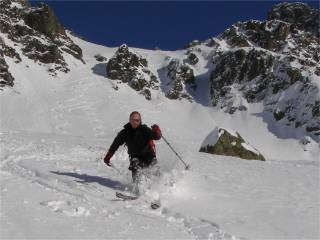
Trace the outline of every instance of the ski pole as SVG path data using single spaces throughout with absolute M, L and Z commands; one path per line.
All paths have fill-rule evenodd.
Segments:
M 168 141 L 166 139 L 163 135 L 162 138 L 170 148 L 176 155 L 179 159 L 184 165 L 186 170 L 188 170 L 190 167 L 190 165 L 186 164 L 176 151 L 175 151 Z

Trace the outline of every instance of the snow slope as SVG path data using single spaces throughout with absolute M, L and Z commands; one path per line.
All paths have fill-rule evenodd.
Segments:
M 319 146 L 313 141 L 307 152 L 296 138 L 301 133 L 280 125 L 267 123 L 268 113 L 261 112 L 261 105 L 251 105 L 246 113 L 225 114 L 217 109 L 186 101 L 174 101 L 167 99 L 160 91 L 150 102 L 125 84 L 120 84 L 119 90 L 114 90 L 112 81 L 104 77 L 105 67 L 94 59 L 94 55 L 99 53 L 109 59 L 117 49 L 96 45 L 71 37 L 82 49 L 86 64 L 65 55 L 71 71 L 67 74 L 61 73 L 55 78 L 48 75 L 44 68 L 25 58 L 18 64 L 6 59 L 16 80 L 14 89 L 7 88 L 0 94 L 1 110 L 1 228 L 0 237 L 6 239 L 18 238 L 93 239 L 119 238 L 124 239 L 226 239 L 247 238 L 252 239 L 319 238 Z M 127 169 L 128 161 L 125 147 L 120 148 L 112 159 L 116 168 L 107 168 L 101 160 L 116 134 L 128 120 L 128 114 L 134 110 L 141 111 L 143 122 L 149 125 L 156 123 L 162 128 L 163 134 L 185 161 L 191 164 L 191 169 L 187 172 L 163 140 L 157 141 L 157 153 L 163 175 L 151 183 L 140 200 L 129 202 L 116 201 L 115 191 L 130 189 L 131 177 Z M 211 155 L 198 152 L 201 144 L 210 131 L 218 126 L 235 130 L 266 157 L 267 162 L 247 161 L 236 158 Z M 168 54 L 179 58 L 184 53 L 133 49 L 148 60 L 151 69 L 157 69 Z M 159 194 L 163 206 L 157 210 L 150 210 L 150 200 Z M 278 138 L 272 133 L 276 129 L 282 137 Z

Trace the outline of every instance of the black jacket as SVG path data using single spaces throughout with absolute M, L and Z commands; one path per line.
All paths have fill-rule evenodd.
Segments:
M 145 157 L 149 155 L 155 155 L 151 148 L 149 144 L 148 144 L 150 140 L 158 140 L 162 137 L 159 136 L 146 125 L 140 124 L 136 129 L 132 128 L 130 122 L 123 126 L 125 127 L 118 134 L 109 148 L 109 153 L 114 154 L 121 145 L 125 143 L 128 148 L 128 153 L 130 157 Z

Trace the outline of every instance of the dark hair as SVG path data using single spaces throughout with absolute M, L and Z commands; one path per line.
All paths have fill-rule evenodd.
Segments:
M 131 111 L 130 118 L 135 114 L 138 114 L 141 120 L 141 116 L 139 112 L 137 111 L 133 111 L 132 113 Z

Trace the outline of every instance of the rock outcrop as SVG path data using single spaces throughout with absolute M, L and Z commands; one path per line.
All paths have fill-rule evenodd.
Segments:
M 264 156 L 257 150 L 248 143 L 236 132 L 232 130 L 227 130 L 223 128 L 219 128 L 217 127 L 208 135 L 201 145 L 200 152 L 204 152 L 213 154 L 237 157 L 248 160 L 260 160 L 265 161 Z
M 148 68 L 148 63 L 146 59 L 130 51 L 127 45 L 123 44 L 119 48 L 115 54 L 108 62 L 106 65 L 106 69 L 107 77 L 114 80 L 120 80 L 124 83 L 126 83 L 135 90 L 138 91 L 145 96 L 146 99 L 151 100 L 151 89 L 155 90 L 159 89 L 159 82 L 157 78 Z
M 15 47 L 19 45 L 19 47 L 22 51 L 23 55 L 41 64 L 45 64 L 49 73 L 52 75 L 56 75 L 58 71 L 67 73 L 69 70 L 68 65 L 64 58 L 64 54 L 70 54 L 75 58 L 82 61 L 82 49 L 74 43 L 68 36 L 65 29 L 60 23 L 49 6 L 43 3 L 39 3 L 37 7 L 32 7 L 27 0 L 2 0 L 0 3 L 0 32 L 5 35 L 0 41 L 0 55 L 10 57 L 15 59 L 15 61 L 21 61 L 21 56 L 16 52 Z
M 5 86 L 11 86 L 12 88 L 14 79 L 13 77 L 9 71 L 8 68 L 8 66 L 5 61 L 3 57 L 3 56 L 0 55 L 0 89 Z
M 166 69 L 167 83 L 166 81 L 165 92 L 166 96 L 170 99 L 178 99 L 185 98 L 190 100 L 191 101 L 192 100 L 192 96 L 188 93 L 188 88 L 195 88 L 195 79 L 193 70 L 187 65 L 183 63 L 178 59 L 171 59 Z
M 207 40 L 206 45 L 214 49 L 212 60 L 214 65 L 210 79 L 210 93 L 213 106 L 217 106 L 230 113 L 246 110 L 248 103 L 262 103 L 265 109 L 273 114 L 275 120 L 294 127 L 302 127 L 318 140 L 320 133 L 320 120 L 319 113 L 320 89 L 319 84 L 320 68 L 319 61 L 320 57 L 319 34 L 319 28 L 314 28 L 319 25 L 319 11 L 311 8 L 303 3 L 281 3 L 276 5 L 269 11 L 268 20 L 262 22 L 253 20 L 236 23 L 215 39 Z

